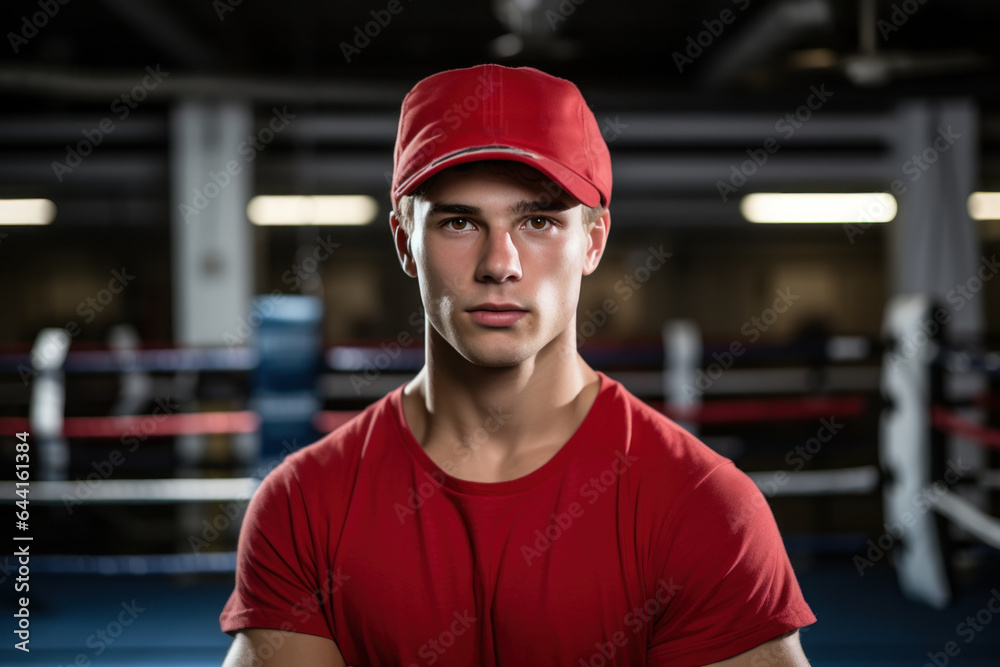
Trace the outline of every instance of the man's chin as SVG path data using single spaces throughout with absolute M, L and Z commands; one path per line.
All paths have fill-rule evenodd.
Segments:
M 476 346 L 468 346 L 458 350 L 459 354 L 469 363 L 486 368 L 495 368 L 499 369 L 516 367 L 527 359 L 530 355 L 526 350 L 517 350 L 490 348 L 480 348 Z

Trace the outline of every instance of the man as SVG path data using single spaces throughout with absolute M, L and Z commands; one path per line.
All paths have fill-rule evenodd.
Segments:
M 291 456 L 263 482 L 248 510 L 241 535 L 236 589 L 221 616 L 222 628 L 236 637 L 225 665 L 567 665 L 807 665 L 796 629 L 816 621 L 801 594 L 767 503 L 749 478 L 671 421 L 634 398 L 617 382 L 588 366 L 576 351 L 575 316 L 582 277 L 597 269 L 610 229 L 611 163 L 597 123 L 574 84 L 532 69 L 485 66 L 439 73 L 418 83 L 403 102 L 395 153 L 390 225 L 403 270 L 418 281 L 425 312 L 425 365 L 415 378 L 318 442 Z

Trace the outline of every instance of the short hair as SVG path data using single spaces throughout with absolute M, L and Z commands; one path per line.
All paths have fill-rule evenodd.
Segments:
M 466 171 L 477 165 L 483 165 L 492 171 L 502 173 L 522 182 L 529 183 L 537 183 L 543 181 L 555 182 L 532 167 L 519 162 L 506 160 L 487 160 L 456 165 L 448 169 Z M 437 175 L 435 174 L 419 185 L 413 192 L 399 197 L 397 209 L 393 212 L 407 233 L 412 234 L 414 227 L 414 219 L 413 214 L 415 197 L 424 195 L 429 189 Z M 594 207 L 584 206 L 583 217 L 583 226 L 588 227 L 596 223 L 606 209 L 602 205 Z M 562 192 L 562 188 L 555 183 L 555 187 Z

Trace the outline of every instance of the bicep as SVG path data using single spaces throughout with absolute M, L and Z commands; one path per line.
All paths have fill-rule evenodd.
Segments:
M 761 644 L 754 648 L 727 659 L 712 664 L 705 667 L 808 667 L 810 663 L 806 657 L 800 643 L 798 631 L 794 630 Z
M 335 642 L 331 639 L 308 634 L 257 628 L 238 631 L 236 634 L 222 667 L 347 667 L 345 662 Z

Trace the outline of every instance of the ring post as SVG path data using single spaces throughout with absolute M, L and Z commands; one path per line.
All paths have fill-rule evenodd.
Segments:
M 664 326 L 662 333 L 665 355 L 663 379 L 666 402 L 670 414 L 696 413 L 701 405 L 701 395 L 697 388 L 697 372 L 701 364 L 703 351 L 700 331 L 696 322 L 692 320 L 669 320 Z M 680 418 L 676 421 L 681 427 L 694 435 L 698 436 L 698 425 L 696 421 Z
M 39 477 L 43 480 L 65 480 L 68 476 L 70 457 L 68 445 L 62 434 L 63 429 L 66 388 L 63 368 L 70 345 L 71 337 L 64 328 L 46 328 L 39 332 L 31 351 L 31 362 L 38 375 L 33 381 L 29 416 L 30 427 L 39 444 L 40 458 Z
M 931 368 L 937 345 L 932 341 L 935 331 L 927 323 L 936 323 L 929 316 L 931 309 L 929 299 L 923 295 L 898 295 L 889 302 L 883 327 L 883 337 L 887 342 L 882 371 L 882 390 L 886 403 L 881 419 L 879 444 L 881 462 L 886 478 L 883 491 L 884 519 L 887 527 L 897 527 L 901 542 L 892 552 L 902 592 L 909 598 L 940 609 L 946 606 L 952 596 L 945 559 L 942 553 L 936 514 L 928 504 L 928 499 L 933 497 L 931 425 L 929 410 L 931 395 Z

